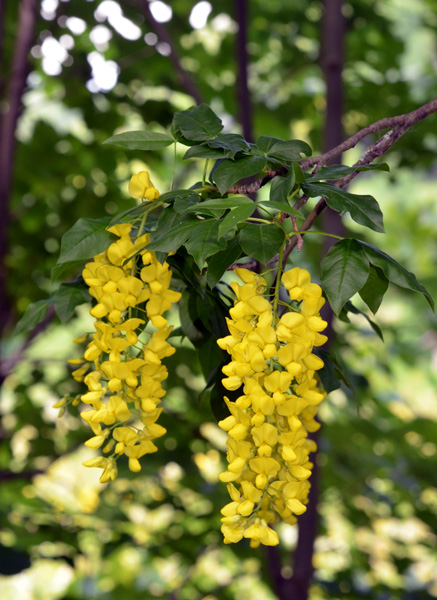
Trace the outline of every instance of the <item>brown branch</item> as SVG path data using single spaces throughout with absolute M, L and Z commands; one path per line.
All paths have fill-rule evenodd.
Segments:
M 183 67 L 179 56 L 177 52 L 171 36 L 164 25 L 160 23 L 154 18 L 149 5 L 149 0 L 141 0 L 140 4 L 151 27 L 152 27 L 159 39 L 168 44 L 170 51 L 169 57 L 175 68 L 185 89 L 193 98 L 197 104 L 201 104 L 203 101 L 202 95 L 191 77 Z
M 393 129 L 368 148 L 354 165 L 356 167 L 369 164 L 374 160 L 386 154 L 398 139 L 416 123 L 437 112 L 437 99 L 434 99 L 416 110 L 401 116 L 381 120 L 362 130 L 367 132 L 363 135 L 359 132 L 335 148 L 318 157 L 305 160 L 300 163 L 301 167 L 306 165 L 307 168 L 316 164 L 323 164 L 345 150 L 352 148 L 364 137 L 369 134 L 369 128 L 376 127 L 375 131 L 389 127 L 388 123 L 395 123 Z M 267 175 L 248 186 L 232 186 L 227 193 L 239 193 L 246 194 L 248 189 L 252 192 L 266 184 L 277 175 L 284 174 L 285 169 L 270 171 Z M 301 231 L 308 231 L 319 216 L 327 206 L 326 201 L 322 198 L 307 217 L 301 227 Z M 346 187 L 360 172 L 356 171 L 351 174 L 334 182 L 336 186 L 341 188 Z M 291 252 L 297 244 L 297 236 L 293 236 L 289 241 L 284 250 L 284 265 Z M 237 263 L 227 269 L 243 268 L 254 270 L 257 261 L 251 261 L 247 263 Z M 299 208 L 308 201 L 308 197 L 304 194 L 293 207 Z M 274 266 L 278 260 L 278 254 L 267 263 L 267 266 Z M 314 162 L 309 165 L 309 160 Z M 385 123 L 383 127 L 379 125 Z
M 301 169 L 309 168 L 315 165 L 321 166 L 337 156 L 354 147 L 364 138 L 368 135 L 386 129 L 390 129 L 407 126 L 408 128 L 432 114 L 437 112 L 437 98 L 436 98 L 415 110 L 405 114 L 394 117 L 384 118 L 359 131 L 355 134 L 337 146 L 320 156 L 307 159 L 300 163 Z
M 402 133 L 395 138 L 397 139 L 408 129 L 414 125 L 432 114 L 437 112 L 437 98 L 433 100 L 413 111 L 399 116 L 386 118 L 380 120 L 359 131 L 348 139 L 322 155 L 302 160 L 298 163 L 302 169 L 307 169 L 317 165 L 319 167 L 323 166 L 329 161 L 346 151 L 354 147 L 364 138 L 370 134 L 386 129 L 401 129 Z M 264 186 L 276 176 L 286 174 L 287 170 L 283 168 L 277 170 L 268 172 L 265 176 L 248 186 L 232 186 L 227 193 L 238 193 L 247 194 L 249 189 L 251 194 Z M 386 149 L 384 153 L 374 155 L 374 158 L 380 156 L 386 152 Z M 368 164 L 372 161 L 368 161 L 360 164 Z

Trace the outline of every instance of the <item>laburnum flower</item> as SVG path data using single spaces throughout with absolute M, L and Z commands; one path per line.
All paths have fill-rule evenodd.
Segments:
M 149 201 L 153 201 L 160 197 L 159 191 L 155 187 L 152 181 L 151 181 L 149 173 L 146 171 L 142 171 L 137 174 L 133 175 L 129 183 L 128 190 L 130 195 L 134 198 L 138 199 L 143 198 Z
M 264 278 L 245 269 L 234 270 L 244 284 L 233 282 L 231 286 L 237 298 L 227 320 L 229 335 L 217 341 L 218 346 L 230 354 L 231 360 L 223 369 L 223 386 L 229 390 L 242 390 L 235 403 L 224 397 L 231 415 L 219 422 L 219 426 L 228 433 L 227 451 L 228 469 L 219 476 L 227 485 L 232 501 L 222 509 L 222 531 L 225 543 L 235 543 L 244 538 L 250 539 L 251 546 L 279 544 L 279 537 L 271 527 L 280 520 L 293 525 L 297 516 L 305 512 L 310 485 L 308 481 L 313 465 L 308 456 L 317 449 L 315 443 L 308 439 L 308 432 L 316 430 L 320 426 L 315 419 L 318 405 L 326 395 L 320 387 L 316 372 L 323 367 L 323 361 L 312 352 L 314 348 L 325 343 L 328 338 L 320 333 L 328 324 L 320 318 L 319 312 L 324 303 L 321 287 L 311 282 L 309 272 L 303 269 L 295 268 L 282 274 L 281 281 L 295 305 L 289 304 L 289 310 L 279 317 L 275 314 L 272 305 L 264 296 L 268 288 Z
M 118 238 L 105 251 L 99 254 L 83 269 L 83 277 L 95 302 L 89 313 L 95 318 L 95 332 L 89 340 L 83 358 L 70 361 L 78 367 L 73 373 L 75 380 L 84 382 L 88 390 L 80 396 L 87 409 L 80 414 L 94 434 L 85 444 L 92 449 L 101 449 L 107 455 L 85 461 L 84 466 L 103 468 L 100 480 L 104 484 L 117 476 L 117 459 L 124 454 L 127 458 L 130 470 L 137 473 L 141 468 L 140 458 L 158 450 L 153 441 L 166 433 L 165 428 L 156 423 L 162 411 L 159 405 L 166 392 L 161 385 L 169 375 L 162 361 L 176 351 L 167 340 L 172 330 L 163 314 L 182 297 L 180 293 L 170 289 L 172 274 L 167 263 L 160 264 L 154 252 L 148 250 L 149 234 L 134 236 L 132 224 L 119 224 L 108 230 Z M 146 172 L 142 172 L 131 180 L 132 191 L 152 201 L 159 195 Z M 85 340 L 81 337 L 74 341 L 81 343 Z

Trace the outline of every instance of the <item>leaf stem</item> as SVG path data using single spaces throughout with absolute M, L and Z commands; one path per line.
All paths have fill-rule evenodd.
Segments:
M 273 308 L 275 319 L 275 325 L 278 321 L 278 315 L 277 311 L 279 300 L 281 277 L 283 257 L 284 250 L 286 242 L 286 237 L 281 246 L 279 253 L 278 264 L 278 268 L 276 278 L 274 295 L 274 299 Z
M 268 225 L 274 224 L 274 221 L 270 221 L 268 220 L 251 217 L 250 217 L 246 220 L 248 221 L 259 222 L 259 223 L 270 224 Z
M 174 186 L 175 175 L 176 163 L 176 149 L 177 143 L 175 140 L 174 145 L 173 164 L 172 177 L 171 182 L 171 186 L 170 191 L 172 191 Z
M 209 162 L 209 159 L 206 159 L 205 161 L 203 173 L 202 180 L 202 184 L 203 188 L 205 188 L 207 171 Z

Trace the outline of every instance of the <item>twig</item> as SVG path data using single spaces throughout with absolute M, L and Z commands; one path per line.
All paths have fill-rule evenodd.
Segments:
M 173 64 L 178 74 L 185 89 L 193 98 L 197 104 L 201 104 L 203 101 L 202 95 L 192 79 L 182 65 L 171 36 L 164 25 L 160 23 L 154 18 L 149 5 L 149 0 L 141 0 L 140 4 L 144 12 L 149 23 L 154 30 L 159 39 L 167 43 L 170 49 L 169 57 Z

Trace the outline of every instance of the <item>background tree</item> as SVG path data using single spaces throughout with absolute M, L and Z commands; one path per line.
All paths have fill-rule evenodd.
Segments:
M 238 115 L 248 116 L 253 106 L 252 133 L 250 121 L 240 117 L 245 137 L 264 134 L 305 139 L 321 152 L 337 144 L 338 140 L 322 143 L 325 111 L 332 105 L 328 72 L 342 61 L 319 53 L 323 5 L 312 2 L 305 11 L 278 3 L 221 3 L 220 8 L 192 2 L 172 2 L 172 19 L 166 20 L 165 6 L 155 2 L 117 5 L 115 2 L 3 3 L 1 225 L 8 225 L 10 245 L 1 247 L 8 294 L 2 294 L 2 322 L 9 331 L 30 302 L 44 298 L 51 290 L 48 274 L 55 263 L 61 236 L 79 216 L 101 217 L 102 207 L 110 216 L 134 204 L 125 194 L 126 182 L 139 163 L 137 154 L 100 145 L 116 130 L 140 129 L 144 125 L 169 125 L 173 112 L 205 99 L 236 128 Z M 134 479 L 127 476 L 101 494 L 101 507 L 92 515 L 97 502 L 96 484 L 78 490 L 73 481 L 65 483 L 62 494 L 55 493 L 65 467 L 53 460 L 86 439 L 73 415 L 53 426 L 55 416 L 48 408 L 71 385 L 62 364 L 72 351 L 64 341 L 82 329 L 79 321 L 72 330 L 53 326 L 30 346 L 21 337 L 8 338 L 4 345 L 3 376 L 15 369 L 6 382 L 2 399 L 4 449 L 2 455 L 3 518 L 9 522 L 1 541 L 8 559 L 4 571 L 17 572 L 32 561 L 30 573 L 61 572 L 65 586 L 51 597 L 117 597 L 129 591 L 132 597 L 232 598 L 243 592 L 266 598 L 274 586 L 272 573 L 283 587 L 293 574 L 289 554 L 296 532 L 284 528 L 282 556 L 270 556 L 266 564 L 262 555 L 241 547 L 236 552 L 223 547 L 215 532 L 223 498 L 218 496 L 214 472 L 220 470 L 218 449 L 223 450 L 215 429 L 204 425 L 215 421 L 205 400 L 198 408 L 191 397 L 202 389 L 199 368 L 190 346 L 178 350 L 178 362 L 194 366 L 170 369 L 169 415 L 179 426 L 168 445 L 151 461 L 147 475 Z M 432 548 L 435 539 L 435 487 L 430 483 L 435 449 L 435 409 L 427 354 L 417 351 L 414 341 L 435 348 L 433 328 L 419 300 L 391 290 L 391 301 L 381 318 L 387 346 L 381 346 L 362 320 L 335 324 L 342 332 L 342 354 L 352 372 L 360 404 L 359 416 L 346 388 L 333 394 L 322 413 L 320 535 L 316 546 L 316 571 L 311 597 L 377 597 L 390 591 L 394 598 L 436 595 Z M 403 12 L 394 3 L 362 1 L 342 6 L 346 24 L 344 126 L 347 137 L 378 119 L 411 111 L 437 95 L 431 60 L 435 51 L 435 15 L 432 2 L 409 3 Z M 434 116 L 400 139 L 390 157 L 392 180 L 385 174 L 355 185 L 366 194 L 372 184 L 394 224 L 380 246 L 396 249 L 398 259 L 419 274 L 432 293 L 433 242 L 417 251 L 419 240 L 433 238 L 432 161 L 435 153 Z M 162 184 L 170 179 L 171 154 L 145 153 L 144 162 Z M 306 259 L 319 263 L 319 243 L 306 241 Z M 182 170 L 175 175 L 181 187 L 199 174 Z M 206 28 L 198 28 L 199 4 L 209 13 Z M 19 584 L 17 579 L 2 579 L 5 590 Z M 310 569 L 307 555 L 304 586 L 308 584 Z M 324 66 L 328 94 L 326 96 L 320 64 Z M 81 463 L 74 453 L 67 468 Z M 17 125 L 18 146 L 15 152 L 13 134 Z M 340 116 L 326 118 L 328 124 L 337 123 Z M 377 141 L 376 137 L 364 139 L 368 145 Z

